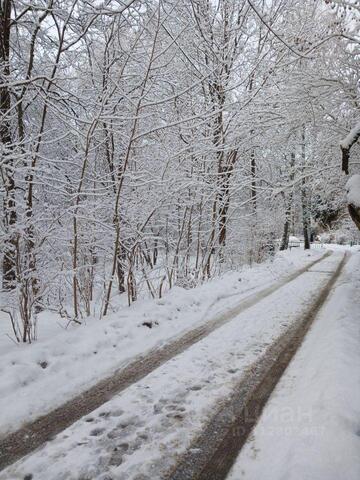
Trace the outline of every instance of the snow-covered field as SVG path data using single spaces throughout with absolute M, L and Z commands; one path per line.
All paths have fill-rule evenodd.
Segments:
M 328 302 L 320 313 L 304 342 L 276 388 L 249 440 L 240 454 L 228 480 L 256 480 L 263 478 L 270 480 L 360 480 L 360 259 L 360 254 L 355 254 L 350 259 L 345 272 Z
M 152 348 L 160 346 L 190 329 L 211 319 L 217 314 L 230 308 L 248 295 L 257 291 L 288 275 L 324 254 L 324 250 L 315 250 L 307 253 L 294 248 L 291 252 L 278 253 L 274 261 L 232 272 L 211 281 L 198 288 L 189 291 L 175 286 L 162 300 L 141 300 L 102 320 L 89 318 L 86 326 L 72 326 L 66 330 L 60 318 L 48 313 L 42 315 L 39 320 L 39 340 L 33 345 L 16 345 L 6 336 L 12 334 L 7 316 L 0 317 L 0 433 L 18 428 L 25 420 L 29 421 L 51 410 L 128 363 L 136 355 L 145 353 Z M 153 329 L 143 326 L 143 322 L 153 322 Z
M 38 451 L 5 470 L 0 476 L 0 480 L 21 479 L 32 473 L 37 480 L 105 479 L 154 480 L 161 478 L 167 468 L 175 462 L 176 456 L 186 449 L 217 407 L 219 401 L 227 396 L 252 362 L 266 350 L 267 346 L 297 319 L 314 294 L 328 279 L 328 270 L 335 270 L 342 253 L 336 253 L 321 263 L 321 268 L 313 267 L 313 271 L 305 274 L 287 285 L 237 317 L 123 392 L 86 417 L 77 422 Z M 308 368 L 312 381 L 309 387 L 316 388 L 316 376 L 321 373 L 323 377 L 318 394 L 323 399 L 327 381 L 332 378 L 327 369 L 325 353 L 332 351 L 331 344 L 339 345 L 348 340 L 346 335 L 339 340 L 334 331 L 327 336 L 326 348 L 321 347 L 322 336 L 318 334 L 311 348 L 317 360 L 314 371 Z M 350 360 L 359 359 L 351 353 L 358 345 L 356 332 L 352 332 L 352 348 L 341 347 L 349 356 L 337 355 L 336 367 L 338 374 L 342 375 Z M 341 301 L 337 294 L 332 307 L 332 315 L 334 319 L 340 310 L 346 319 L 350 313 L 346 309 L 346 301 Z M 347 412 L 348 428 L 354 428 L 353 419 L 358 412 L 356 403 L 351 403 L 352 410 Z M 356 254 L 350 265 L 351 272 L 359 270 L 360 256 Z M 299 267 L 306 259 L 300 252 L 295 254 Z M 241 460 L 239 470 L 233 474 L 234 480 L 242 477 Z M 347 279 L 342 289 L 353 288 Z M 216 291 L 220 297 L 219 284 L 228 280 L 220 279 Z M 354 399 L 359 392 L 359 384 L 354 384 L 353 390 L 357 388 Z M 268 265 L 259 267 L 265 271 L 274 267 Z M 269 457 L 265 457 L 263 472 L 268 472 L 265 467 Z M 302 477 L 293 478 L 320 478 L 324 480 L 331 477 Z M 271 478 L 263 475 L 250 478 Z M 304 392 L 300 392 L 300 399 L 304 398 Z M 201 289 L 210 288 L 209 284 Z

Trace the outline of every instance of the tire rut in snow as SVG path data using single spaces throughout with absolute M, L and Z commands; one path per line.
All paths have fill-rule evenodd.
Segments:
M 209 421 L 206 427 L 183 456 L 179 460 L 176 467 L 166 476 L 166 480 L 225 480 L 240 451 L 260 416 L 266 403 L 291 360 L 299 348 L 303 340 L 341 273 L 348 258 L 345 254 L 334 273 L 311 303 L 298 321 L 288 329 L 270 346 L 262 357 L 254 364 L 250 366 L 232 393 L 230 398 L 223 402 L 215 414 Z
M 172 341 L 163 347 L 152 350 L 143 356 L 139 356 L 127 366 L 114 373 L 113 375 L 102 380 L 90 388 L 43 416 L 26 424 L 18 430 L 0 438 L 0 471 L 24 456 L 30 453 L 78 420 L 102 405 L 116 395 L 138 381 L 175 356 L 181 353 L 214 331 L 230 321 L 239 314 L 248 309 L 308 271 L 314 266 L 329 256 L 332 252 L 328 252 L 308 265 L 290 275 L 283 280 L 256 293 L 250 295 L 224 314 L 220 314 L 216 318 L 186 333 L 179 338 Z

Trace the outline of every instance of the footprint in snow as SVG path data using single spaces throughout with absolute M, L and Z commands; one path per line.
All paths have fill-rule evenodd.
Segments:
M 230 368 L 229 370 L 228 368 L 228 373 L 233 374 L 237 373 L 238 371 L 238 369 L 234 368 Z
M 93 429 L 90 433 L 90 436 L 99 436 L 105 432 L 105 428 L 97 428 Z
M 165 407 L 165 409 L 168 411 L 177 411 L 184 412 L 186 409 L 184 407 L 174 404 L 170 404 Z
M 118 439 L 123 438 L 127 436 L 135 431 L 137 427 L 143 427 L 145 422 L 139 421 L 138 417 L 134 416 L 125 418 L 117 424 L 117 425 L 114 429 L 107 433 L 107 437 L 111 439 Z
M 189 387 L 189 390 L 192 391 L 198 391 L 202 390 L 203 386 L 201 385 L 196 385 Z

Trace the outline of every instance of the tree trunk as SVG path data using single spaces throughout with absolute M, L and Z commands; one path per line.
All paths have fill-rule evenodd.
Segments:
M 118 286 L 118 290 L 120 294 L 125 292 L 126 291 L 125 284 L 125 275 L 124 266 L 126 258 L 124 248 L 121 244 L 121 242 L 120 241 L 118 245 L 117 260 L 117 266 L 116 271 L 117 269 Z
M 12 138 L 10 121 L 8 117 L 11 109 L 11 100 L 9 88 L 4 85 L 0 90 L 0 107 L 2 119 L 0 126 L 0 139 L 4 147 L 4 155 L 5 159 L 1 171 L 5 191 L 3 208 L 4 212 L 4 223 L 6 231 L 6 236 L 4 242 L 3 265 L 3 289 L 8 291 L 14 289 L 16 284 L 16 263 L 17 241 L 15 229 L 17 221 L 15 194 L 15 190 L 14 167 L 12 153 Z M 0 53 L 1 83 L 6 84 L 10 75 L 9 57 L 10 47 L 10 35 L 12 0 L 4 0 L 0 8 Z
M 227 217 L 228 211 L 230 204 L 230 182 L 233 171 L 234 164 L 236 160 L 237 156 L 237 151 L 233 149 L 229 154 L 226 160 L 226 164 L 222 166 L 220 171 L 221 175 L 221 181 L 219 197 L 219 243 L 220 247 L 225 247 L 226 243 L 227 225 Z
M 310 249 L 310 236 L 309 208 L 307 196 L 306 185 L 306 180 L 303 175 L 301 192 L 302 214 L 303 225 L 304 245 L 304 250 Z M 305 124 L 302 130 L 302 142 L 301 146 L 302 150 L 302 174 L 304 174 L 305 168 L 306 157 L 305 142 Z
M 281 251 L 288 249 L 290 230 L 291 218 L 293 198 L 293 191 L 291 191 L 289 195 L 287 207 L 285 213 L 285 218 L 283 234 L 280 247 Z M 292 184 L 294 179 L 295 153 L 292 151 L 290 159 L 290 170 L 289 179 Z
M 290 231 L 290 224 L 291 210 L 291 206 L 290 203 L 286 210 L 285 219 L 283 233 L 283 234 L 280 247 L 280 251 L 284 251 L 288 248 Z
M 349 213 L 352 219 L 359 230 L 360 230 L 360 208 L 355 206 L 351 204 L 349 204 L 348 207 Z
M 251 163 L 250 168 L 251 166 L 251 199 L 253 210 L 254 217 L 256 214 L 257 206 L 257 202 L 256 181 L 256 164 L 255 151 L 256 150 L 252 149 L 251 154 Z

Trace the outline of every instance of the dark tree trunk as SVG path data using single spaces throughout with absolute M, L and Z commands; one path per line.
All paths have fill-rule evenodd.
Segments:
M 306 184 L 306 180 L 303 175 L 301 192 L 302 212 L 303 225 L 304 245 L 304 250 L 310 249 L 310 233 L 309 210 L 309 206 L 308 202 Z M 305 169 L 306 158 L 305 141 L 305 124 L 302 131 L 302 172 L 304 175 Z
M 117 269 L 118 285 L 118 289 L 119 293 L 123 293 L 126 291 L 125 284 L 125 278 L 124 265 L 126 257 L 125 254 L 123 246 L 119 242 L 119 247 L 117 255 Z
M 253 214 L 256 215 L 257 203 L 256 181 L 256 165 L 255 150 L 253 149 L 251 153 L 251 166 L 250 164 L 251 170 L 251 199 L 253 210 Z
M 237 151 L 235 150 L 230 152 L 226 160 L 226 164 L 221 167 L 220 172 L 220 179 L 219 208 L 219 247 L 225 247 L 226 243 L 227 225 L 227 219 L 228 211 L 230 204 L 230 183 L 234 165 L 236 160 L 237 155 Z
M 4 213 L 4 223 L 6 231 L 6 236 L 4 241 L 3 264 L 3 290 L 11 290 L 15 288 L 16 280 L 16 269 L 17 241 L 15 229 L 17 221 L 15 193 L 14 167 L 12 153 L 12 137 L 10 120 L 8 116 L 11 110 L 11 100 L 9 88 L 4 85 L 0 90 L 0 109 L 1 113 L 0 134 L 0 139 L 4 148 L 4 159 L 3 163 L 2 174 L 4 185 L 4 201 L 3 205 Z M 12 4 L 11 0 L 4 0 L 0 5 L 0 57 L 1 83 L 6 84 L 10 75 L 9 56 L 10 48 L 10 37 L 11 15 Z
M 285 218 L 283 234 L 280 247 L 281 251 L 288 249 L 289 240 L 292 209 L 293 197 L 293 192 L 291 191 L 289 195 L 287 207 L 285 213 Z M 291 182 L 294 180 L 295 154 L 293 151 L 290 158 L 290 171 L 289 178 Z
M 288 206 L 287 210 L 286 210 L 284 226 L 283 234 L 280 247 L 280 251 L 285 251 L 288 247 L 289 242 L 290 226 L 291 206 Z
M 349 213 L 352 219 L 359 230 L 360 230 L 360 208 L 355 206 L 351 204 L 349 204 L 348 207 Z
M 303 214 L 303 225 L 304 243 L 304 248 L 305 250 L 310 249 L 310 240 L 309 229 L 309 225 L 305 214 L 304 216 Z

